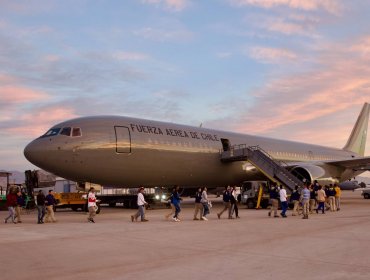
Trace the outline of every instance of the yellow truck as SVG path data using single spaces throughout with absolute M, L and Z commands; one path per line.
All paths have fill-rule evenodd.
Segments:
M 83 192 L 79 192 L 77 193 L 55 193 L 54 196 L 57 202 L 56 208 L 70 208 L 74 211 L 78 211 L 79 209 L 82 211 L 87 211 L 87 193 Z M 97 208 L 96 213 L 99 214 L 100 212 L 100 204 L 101 203 L 97 202 Z

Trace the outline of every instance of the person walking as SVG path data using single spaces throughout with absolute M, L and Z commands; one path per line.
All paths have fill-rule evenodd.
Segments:
M 180 203 L 182 199 L 180 198 L 179 191 L 179 186 L 176 186 L 174 193 L 173 191 L 172 200 L 172 204 L 174 205 L 175 209 L 175 213 L 173 217 L 173 220 L 176 222 L 180 222 L 181 220 L 179 218 L 179 213 L 181 212 L 181 208 Z
M 235 211 L 235 216 L 237 219 L 240 218 L 238 214 L 238 202 L 237 197 L 236 186 L 233 186 L 231 192 L 230 203 L 231 201 L 231 218 L 233 215 Z
M 224 191 L 223 194 L 223 203 L 224 207 L 222 211 L 219 213 L 217 213 L 218 219 L 220 219 L 222 214 L 227 210 L 228 210 L 228 218 L 231 219 L 232 219 L 231 214 L 231 191 L 230 186 L 226 186 Z
M 140 215 L 141 219 L 141 222 L 145 222 L 149 221 L 145 218 L 145 205 L 149 204 L 145 201 L 143 193 L 144 193 L 144 187 L 140 187 L 138 191 L 137 200 L 138 210 L 136 214 L 131 216 L 131 220 L 132 222 L 137 221 L 137 219 Z
M 96 214 L 96 202 L 95 189 L 92 187 L 91 187 L 88 193 L 88 205 L 89 217 L 87 218 L 88 222 L 95 223 L 94 218 Z
M 279 218 L 279 216 L 277 214 L 278 209 L 278 205 L 279 201 L 278 202 L 279 195 L 279 191 L 276 185 L 277 184 L 272 184 L 270 188 L 270 192 L 269 192 L 271 203 L 271 207 L 269 213 L 268 211 L 268 216 L 270 217 L 273 210 L 274 212 L 274 216 L 275 218 Z
M 172 197 L 175 191 L 175 187 L 174 189 L 173 187 L 171 195 L 168 199 L 171 209 L 171 212 L 165 215 L 165 218 L 168 220 L 170 216 L 172 216 L 175 212 L 175 207 L 172 202 Z
M 280 192 L 279 191 L 281 204 L 282 210 L 282 211 L 280 215 L 284 218 L 287 218 L 286 212 L 288 207 L 287 198 L 287 194 L 285 189 L 283 185 L 281 185 Z
M 310 185 L 309 188 L 310 193 L 309 208 L 311 214 L 312 214 L 315 208 L 315 205 L 317 201 L 317 197 L 316 199 L 318 188 L 319 190 L 319 186 L 318 184 L 316 185 Z M 317 191 L 316 189 L 317 187 Z
M 17 220 L 17 223 L 22 223 L 21 216 L 22 207 L 25 205 L 25 201 L 20 190 L 18 190 L 17 195 L 17 204 L 15 208 L 16 215 L 15 216 Z
M 53 190 L 49 190 L 49 194 L 46 197 L 46 212 L 45 222 L 47 223 L 51 221 L 53 222 L 57 222 L 56 221 L 54 214 L 54 209 L 53 209 L 56 204 L 56 201 L 53 194 Z
M 202 188 L 198 188 L 198 189 L 195 195 L 195 209 L 194 216 L 193 220 L 198 220 L 202 219 L 203 210 L 203 206 L 201 202 L 202 196 Z M 198 214 L 199 211 L 199 219 L 197 218 Z
M 299 215 L 299 208 L 300 198 L 300 194 L 298 190 L 299 187 L 296 185 L 294 190 L 291 194 L 290 201 L 294 204 L 292 216 L 296 216 L 296 214 Z
M 326 196 L 325 192 L 322 188 L 322 186 L 319 186 L 319 190 L 317 192 L 317 199 L 319 204 L 317 210 L 316 208 L 316 212 L 317 214 L 320 209 L 322 210 L 322 214 L 325 214 L 325 204 Z
M 302 205 L 303 211 L 303 219 L 308 219 L 309 212 L 310 191 L 308 188 L 308 184 L 305 184 L 301 194 L 300 201 Z
M 42 190 L 39 190 L 39 191 L 36 198 L 38 213 L 38 224 L 42 224 L 44 223 L 43 219 L 45 215 L 45 204 L 46 198 Z
M 201 202 L 203 206 L 203 211 L 202 220 L 208 221 L 208 218 L 206 218 L 206 214 L 207 216 L 210 212 L 209 205 L 210 205 L 210 201 L 208 199 L 207 189 L 205 186 L 202 191 L 202 195 Z
M 10 218 L 11 218 L 13 223 L 16 224 L 15 217 L 15 208 L 17 205 L 17 197 L 13 190 L 11 189 L 6 197 L 6 205 L 8 209 L 9 215 L 4 219 L 4 223 L 7 223 Z
M 335 198 L 336 192 L 335 188 L 331 183 L 328 191 L 329 196 L 329 200 L 330 210 L 332 212 L 336 211 L 336 207 Z
M 335 184 L 335 192 L 336 192 L 335 196 L 335 200 L 336 210 L 339 211 L 340 211 L 341 201 L 341 190 L 338 184 Z

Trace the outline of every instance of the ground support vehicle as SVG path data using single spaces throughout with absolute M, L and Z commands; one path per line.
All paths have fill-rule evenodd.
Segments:
M 110 207 L 114 207 L 118 204 L 123 204 L 123 208 L 137 208 L 137 188 L 129 188 L 111 187 L 103 186 L 100 193 L 95 196 L 100 200 L 100 204 L 106 204 L 110 206 Z M 168 188 L 151 187 L 149 188 L 145 188 L 144 195 L 145 200 L 149 203 L 148 208 L 167 206 L 168 202 L 167 200 L 169 196 L 167 189 Z
M 370 199 L 370 187 L 369 189 L 365 189 L 361 191 L 363 192 L 361 194 L 364 198 L 365 199 Z
M 242 184 L 240 192 L 240 202 L 241 204 L 245 204 L 249 209 L 256 208 L 258 200 L 258 198 L 260 187 L 262 187 L 262 195 L 260 199 L 260 206 L 263 208 L 267 208 L 269 205 L 269 189 L 270 185 L 269 181 L 246 181 L 242 183 Z
M 57 202 L 57 205 L 55 206 L 55 210 L 59 208 L 70 208 L 74 211 L 78 211 L 79 210 L 84 211 L 88 211 L 87 202 L 87 193 L 83 192 L 78 192 L 80 193 L 55 193 L 54 196 Z M 99 214 L 101 209 L 100 205 L 100 201 L 97 201 L 97 208 L 96 213 Z

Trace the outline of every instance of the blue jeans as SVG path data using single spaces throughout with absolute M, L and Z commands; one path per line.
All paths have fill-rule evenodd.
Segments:
M 136 219 L 140 216 L 141 216 L 141 220 L 142 222 L 145 218 L 145 212 L 144 207 L 145 207 L 144 205 L 140 205 L 139 207 L 138 205 L 138 211 L 135 215 L 135 219 Z
M 181 211 L 180 204 L 178 203 L 176 204 L 174 204 L 175 209 L 175 213 L 174 218 L 178 218 L 178 215 Z
M 41 205 L 37 205 L 38 213 L 38 222 L 43 222 L 43 219 L 45 215 L 45 206 Z
M 316 211 L 318 212 L 321 208 L 323 214 L 324 212 L 325 214 L 325 202 L 319 202 L 319 205 Z
M 282 216 L 285 216 L 286 214 L 286 210 L 287 212 L 288 205 L 287 201 L 283 201 L 282 203 L 281 201 L 282 213 L 281 212 Z
M 6 223 L 10 217 L 12 220 L 12 222 L 15 222 L 15 208 L 11 206 L 9 208 L 8 206 L 9 216 L 6 218 L 5 219 Z
M 203 216 L 205 216 L 210 213 L 208 203 L 203 203 L 203 209 L 204 207 Z

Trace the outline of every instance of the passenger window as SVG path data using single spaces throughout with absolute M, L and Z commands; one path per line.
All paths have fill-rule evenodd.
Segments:
M 81 129 L 79 128 L 73 128 L 72 132 L 72 136 L 75 137 L 81 136 Z
M 71 134 L 71 127 L 64 127 L 60 133 L 62 135 L 70 136 Z

